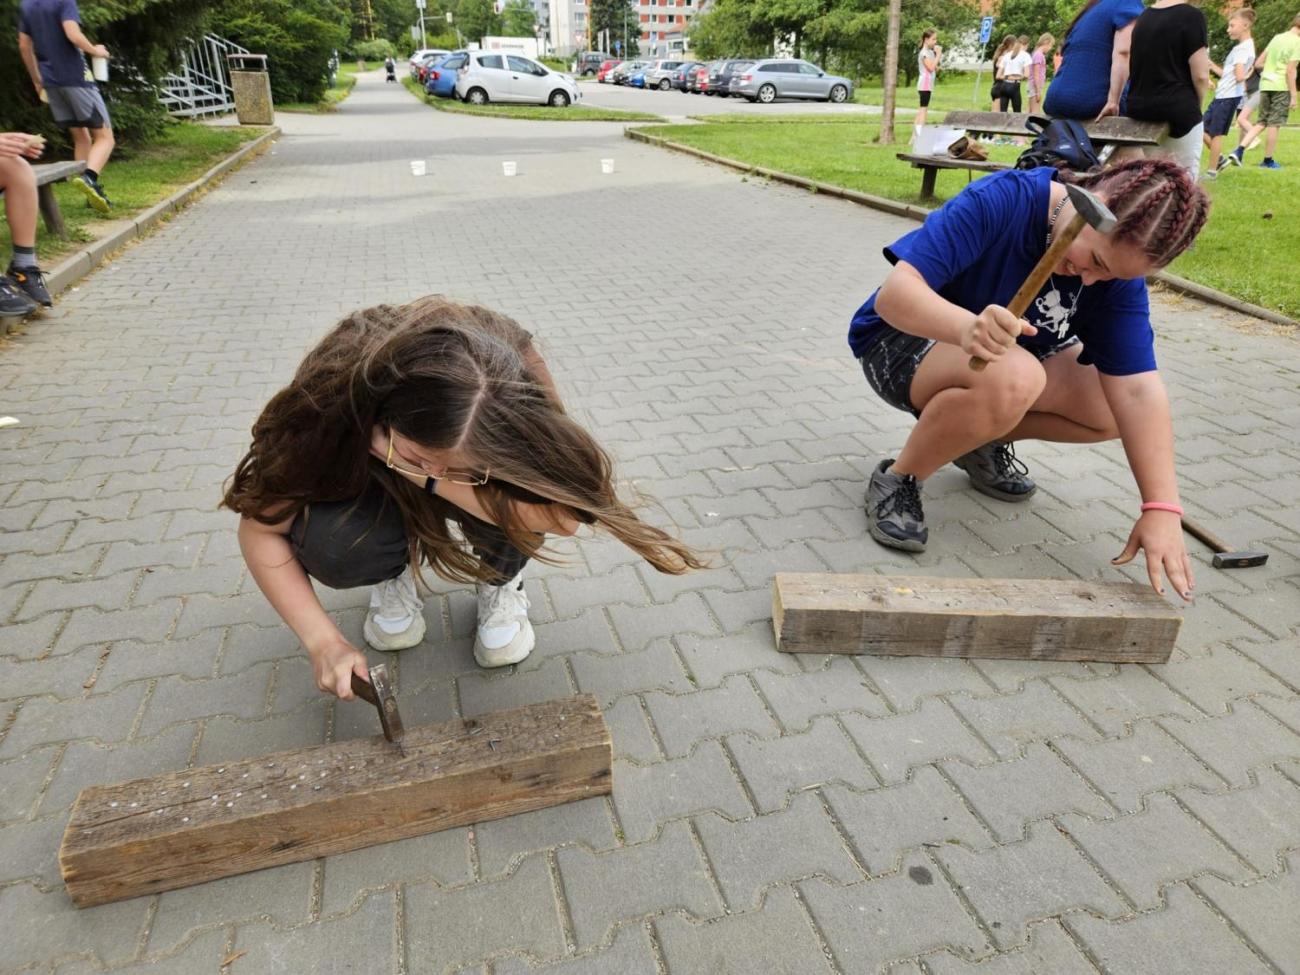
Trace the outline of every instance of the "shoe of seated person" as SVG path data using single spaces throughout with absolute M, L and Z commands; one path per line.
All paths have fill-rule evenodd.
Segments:
M 7 276 L 21 292 L 25 294 L 33 301 L 44 307 L 52 307 L 53 302 L 45 283 L 43 272 L 36 266 L 19 267 L 11 264 L 7 272 Z
M 478 609 L 476 634 L 473 651 L 476 662 L 483 668 L 497 668 L 519 663 L 530 654 L 535 645 L 535 634 L 527 615 L 530 604 L 528 595 L 524 589 L 522 572 L 502 585 L 479 584 L 477 588 Z
M 35 311 L 40 306 L 6 276 L 0 276 L 0 317 L 23 317 Z
M 372 589 L 369 608 L 363 626 L 363 634 L 368 644 L 376 650 L 393 652 L 415 646 L 423 641 L 427 628 L 422 614 L 423 602 L 418 595 L 412 570 L 408 565 L 398 577 L 380 583 Z
M 989 496 L 1008 502 L 1019 502 L 1029 499 L 1036 491 L 1036 483 L 1027 476 L 1027 467 L 1016 458 L 1013 444 L 994 441 L 957 458 L 953 463 L 968 474 L 975 489 Z

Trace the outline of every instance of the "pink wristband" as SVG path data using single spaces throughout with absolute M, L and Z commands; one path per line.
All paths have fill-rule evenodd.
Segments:
M 1146 502 L 1141 505 L 1141 511 L 1146 512 L 1152 510 L 1171 512 L 1181 517 L 1184 513 L 1184 509 L 1178 505 L 1170 503 L 1160 502 Z

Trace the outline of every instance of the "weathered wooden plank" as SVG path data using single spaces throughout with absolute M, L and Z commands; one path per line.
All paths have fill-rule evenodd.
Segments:
M 33 164 L 32 169 L 36 177 L 38 187 L 69 179 L 83 172 L 86 168 L 86 163 L 82 161 L 64 161 L 52 163 Z
M 612 749 L 608 730 L 593 696 L 580 696 L 405 731 L 405 755 L 379 737 L 286 751 L 254 759 L 160 775 L 116 785 L 87 787 L 78 795 L 60 850 L 60 866 L 71 900 L 83 907 L 172 889 L 276 865 L 295 862 L 610 793 Z
M 1141 121 L 1124 117 L 1109 117 L 1100 120 L 1080 122 L 1093 143 L 1128 145 L 1155 145 L 1168 133 L 1168 125 L 1164 123 Z M 1025 123 L 1031 116 L 1027 113 L 1013 113 L 954 110 L 945 115 L 943 124 L 972 131 L 1011 135 L 1028 135 Z
M 779 650 L 791 652 L 1162 663 L 1168 660 L 1181 623 L 1181 613 L 1146 586 L 1127 583 L 1101 583 L 1066 580 L 1003 580 L 820 574 L 776 574 L 773 587 L 773 616 Z

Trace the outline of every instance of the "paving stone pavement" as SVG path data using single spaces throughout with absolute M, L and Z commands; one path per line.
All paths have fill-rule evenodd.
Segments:
M 868 540 L 860 500 L 869 469 L 902 442 L 909 421 L 870 396 L 843 342 L 848 316 L 886 269 L 879 249 L 909 223 L 628 142 L 615 125 L 523 123 L 443 115 L 366 76 L 337 115 L 284 117 L 278 146 L 61 299 L 54 312 L 0 349 L 0 409 L 23 423 L 0 433 L 0 935 L 2 972 L 728 973 L 1300 972 L 1300 512 L 1300 373 L 1296 339 L 1188 300 L 1156 300 L 1160 356 L 1176 409 L 1184 497 L 1192 512 L 1234 541 L 1273 553 L 1266 568 L 1218 573 L 1195 544 L 1199 591 L 1167 666 L 788 656 L 774 651 L 768 585 L 776 569 L 1109 579 L 1137 502 L 1120 448 L 1023 447 L 1042 490 L 1029 506 L 1007 506 L 971 493 L 953 468 L 926 484 L 932 547 L 913 560 Z M 443 291 L 505 310 L 536 331 L 570 402 L 689 541 L 713 553 L 713 569 L 678 579 L 657 576 L 615 543 L 589 536 L 563 546 L 569 564 L 530 571 L 539 650 L 510 673 L 480 673 L 471 657 L 472 593 L 443 585 L 428 603 L 429 644 L 393 661 L 409 721 L 432 721 L 585 690 L 598 696 L 615 735 L 615 796 L 78 912 L 58 879 L 56 847 L 77 790 L 88 785 L 374 732 L 367 714 L 314 693 L 305 656 L 256 591 L 237 553 L 234 518 L 215 506 L 255 414 L 313 341 L 347 309 Z M 366 592 L 323 592 L 327 607 L 358 642 Z M 412 158 L 428 159 L 430 177 L 410 176 Z

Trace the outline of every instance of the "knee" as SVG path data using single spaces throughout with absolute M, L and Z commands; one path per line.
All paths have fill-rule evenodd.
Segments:
M 9 192 L 16 191 L 29 191 L 34 193 L 36 189 L 35 175 L 30 165 L 22 158 L 0 158 L 0 188 Z
M 1046 374 L 1041 364 L 1026 352 L 1013 358 L 1009 357 L 1004 369 L 999 369 L 989 377 L 989 388 L 985 398 L 991 417 L 998 425 L 1010 428 L 1019 422 L 1030 409 L 1042 393 L 1046 383 Z

